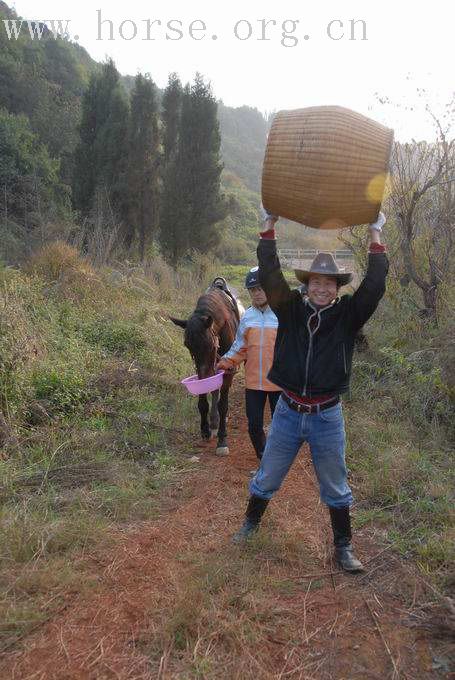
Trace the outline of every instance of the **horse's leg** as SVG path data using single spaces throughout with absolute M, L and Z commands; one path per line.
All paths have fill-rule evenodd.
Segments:
M 214 390 L 216 391 L 212 392 L 211 399 L 210 422 L 211 435 L 212 437 L 216 436 L 218 430 L 219 424 L 219 420 L 218 407 L 220 392 L 219 390 Z
M 226 425 L 228 406 L 229 385 L 221 387 L 220 398 L 218 404 L 218 409 L 220 420 L 217 444 L 216 455 L 223 456 L 230 454 L 227 442 L 227 434 Z
M 198 407 L 201 419 L 201 435 L 204 440 L 210 440 L 211 434 L 208 419 L 209 406 L 207 396 L 206 394 L 200 394 L 198 401 Z

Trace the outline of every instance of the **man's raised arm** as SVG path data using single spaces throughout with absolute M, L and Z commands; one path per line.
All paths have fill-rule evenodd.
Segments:
M 283 311 L 285 304 L 291 299 L 291 290 L 282 273 L 276 247 L 275 227 L 278 217 L 272 215 L 266 214 L 257 250 L 257 254 L 259 267 L 259 280 L 264 291 L 265 291 L 269 305 L 278 318 Z
M 350 315 L 352 324 L 355 329 L 360 329 L 373 314 L 385 292 L 385 284 L 389 266 L 386 252 L 386 248 L 381 242 L 380 234 L 386 219 L 383 213 L 381 212 L 377 221 L 369 226 L 370 239 L 368 255 L 368 265 L 365 277 L 356 291 L 353 295 L 350 302 Z

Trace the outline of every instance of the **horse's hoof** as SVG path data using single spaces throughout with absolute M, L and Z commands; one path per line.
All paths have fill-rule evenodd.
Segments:
M 224 447 L 217 447 L 216 451 L 216 455 L 219 456 L 225 456 L 229 455 L 229 448 L 226 446 L 222 446 Z
M 211 438 L 213 438 L 217 436 L 218 431 L 217 427 L 216 429 L 211 429 Z
M 206 432 L 202 433 L 201 432 L 201 437 L 203 441 L 209 441 L 212 437 L 211 433 L 210 432 L 204 433 Z

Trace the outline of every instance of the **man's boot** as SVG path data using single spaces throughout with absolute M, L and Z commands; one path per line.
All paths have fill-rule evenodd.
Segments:
M 344 571 L 355 572 L 363 570 L 363 565 L 354 555 L 351 540 L 352 537 L 349 506 L 338 508 L 329 506 L 331 520 L 334 538 L 335 552 L 335 558 Z
M 240 543 L 246 540 L 254 534 L 258 529 L 263 514 L 270 500 L 267 500 L 254 495 L 250 496 L 245 515 L 245 520 L 242 526 L 234 535 L 232 539 L 233 543 Z

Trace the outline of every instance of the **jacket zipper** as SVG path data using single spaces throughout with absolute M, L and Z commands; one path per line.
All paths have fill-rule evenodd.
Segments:
M 345 345 L 344 342 L 342 346 L 343 348 L 343 357 L 344 369 L 345 375 L 347 375 L 347 371 L 346 356 L 345 349 Z
M 309 366 L 312 352 L 313 338 L 315 334 L 319 329 L 321 321 L 321 312 L 327 309 L 332 306 L 332 304 L 318 310 L 315 310 L 311 303 L 309 303 L 314 312 L 309 318 L 307 322 L 307 327 L 309 334 L 309 343 L 307 355 L 306 359 L 305 378 L 305 382 L 304 389 L 301 396 L 307 396 L 307 389 L 309 373 Z M 311 331 L 311 322 L 315 315 L 317 316 L 318 320 L 317 324 L 314 330 L 315 331 Z M 343 347 L 344 350 L 344 344 Z
M 309 367 L 311 356 L 312 351 L 313 339 L 314 335 L 319 328 L 321 319 L 320 316 L 320 311 L 316 312 L 316 311 L 310 316 L 307 323 L 307 327 L 309 334 L 309 343 L 307 355 L 306 359 L 305 378 L 305 383 L 303 392 L 301 396 L 307 396 L 307 388 L 309 373 Z M 318 320 L 317 324 L 313 332 L 311 329 L 311 323 L 315 315 L 317 316 Z

